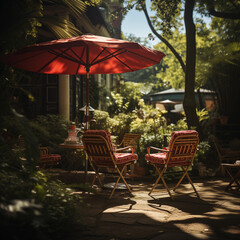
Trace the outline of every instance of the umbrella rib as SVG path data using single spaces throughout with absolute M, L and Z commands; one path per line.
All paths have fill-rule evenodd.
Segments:
M 127 51 L 124 49 L 119 49 L 113 53 L 110 53 L 105 47 L 92 62 L 91 65 L 94 65 L 107 60 L 111 58 L 115 58 L 114 57 L 120 62 L 132 71 L 133 71 L 133 69 L 117 57 L 119 55 L 124 53 L 125 52 Z M 107 51 L 109 55 L 95 62 L 94 62 L 105 50 Z M 120 51 L 122 52 L 119 52 Z
M 116 55 L 114 55 L 116 53 L 117 51 L 116 52 L 112 54 L 108 51 L 110 55 L 113 55 L 113 56 L 111 57 L 114 57 L 120 62 L 132 71 L 134 71 L 131 67 L 117 57 L 119 55 L 127 51 L 128 50 L 122 49 L 119 50 L 124 50 L 124 51 L 119 53 Z
M 76 59 L 77 57 L 79 61 L 78 62 L 78 66 L 76 72 L 76 76 L 78 72 L 81 65 L 86 66 L 86 64 L 82 59 L 84 52 L 86 48 L 83 48 L 83 51 L 81 52 L 81 56 L 79 57 L 76 52 L 72 49 L 71 48 L 72 53 L 76 56 Z
M 95 57 L 91 64 L 92 65 L 94 65 L 98 63 L 102 62 L 111 58 L 114 57 L 114 54 L 122 50 L 125 50 L 123 49 L 119 49 L 113 53 L 111 53 L 104 48 L 98 55 L 99 56 Z M 106 50 L 109 54 L 109 55 L 104 57 L 104 58 L 101 59 L 95 62 L 95 60 Z M 122 52 L 121 52 L 116 55 L 116 56 L 121 54 L 125 52 L 126 51 Z
M 71 51 L 76 57 L 78 61 L 78 63 L 79 63 L 85 66 L 86 63 L 83 61 L 82 62 L 82 57 L 84 53 L 85 49 L 86 48 L 84 48 L 81 54 L 81 55 L 80 59 L 79 57 L 76 53 L 76 52 L 72 50 L 74 49 L 70 49 Z
M 49 53 L 51 53 L 55 55 L 56 56 L 52 59 L 41 68 L 37 71 L 40 72 L 42 71 L 40 70 L 42 70 L 48 65 L 53 62 L 53 61 L 59 57 L 61 57 L 61 55 L 65 54 L 63 53 L 70 49 L 71 48 L 67 48 L 67 49 L 61 52 L 60 54 L 56 55 L 57 52 L 54 53 L 54 50 L 53 52 L 49 51 Z
M 66 50 L 62 52 L 59 53 L 59 52 L 52 50 L 48 52 L 51 53 L 57 56 L 57 57 L 61 57 L 71 61 L 74 62 L 79 63 L 78 59 L 74 58 L 70 55 L 65 52 Z M 67 50 L 71 50 L 69 47 Z
M 103 48 L 103 50 L 95 57 L 91 63 L 91 65 L 94 65 L 100 62 L 102 62 L 108 59 L 110 57 L 108 56 L 107 56 L 95 62 L 96 58 L 97 60 L 98 58 L 106 49 L 107 48 Z

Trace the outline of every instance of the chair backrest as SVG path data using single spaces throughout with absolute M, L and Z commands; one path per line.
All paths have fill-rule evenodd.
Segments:
M 40 156 L 47 155 L 48 155 L 48 148 L 46 147 L 39 147 L 40 152 Z
M 217 138 L 218 137 L 212 136 L 212 140 L 214 144 L 217 151 L 218 157 L 220 158 L 225 155 L 224 151 L 219 142 Z
M 82 140 L 84 145 L 84 147 L 90 160 L 94 162 L 94 164 L 98 165 L 99 166 L 110 166 L 108 167 L 114 166 L 115 160 L 115 156 L 113 152 L 113 147 L 110 133 L 106 130 L 88 130 L 84 132 Z
M 140 134 L 126 133 L 125 133 L 122 141 L 123 147 L 124 147 L 132 145 L 132 146 L 136 147 L 141 136 Z
M 18 138 L 18 146 L 21 148 L 25 148 L 25 143 L 24 139 L 22 135 L 19 135 Z
M 190 165 L 193 161 L 196 153 L 199 141 L 198 132 L 194 130 L 186 130 L 184 131 L 176 131 L 172 132 L 171 137 L 171 138 L 168 149 L 169 149 L 167 164 L 167 165 L 172 166 L 186 166 Z

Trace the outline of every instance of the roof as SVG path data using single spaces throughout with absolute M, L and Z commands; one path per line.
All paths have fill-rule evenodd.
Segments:
M 168 99 L 165 100 L 160 102 L 162 104 L 175 104 L 177 103 Z
M 160 92 L 149 94 L 150 95 L 157 95 L 170 94 L 174 94 L 183 93 L 186 91 L 183 89 L 178 89 L 170 88 L 172 89 L 168 89 Z M 214 91 L 209 90 L 201 88 L 200 87 L 200 92 L 205 93 L 214 93 Z M 195 92 L 197 92 L 196 89 Z

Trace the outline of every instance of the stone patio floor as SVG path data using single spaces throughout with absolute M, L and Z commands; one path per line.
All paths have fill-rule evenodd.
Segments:
M 68 240 L 75 240 L 79 239 L 84 240 L 122 240 L 126 239 L 153 240 L 168 240 L 175 239 L 179 240 L 222 239 L 226 240 L 235 239 L 240 239 L 240 192 L 234 191 L 225 192 L 225 188 L 228 184 L 227 179 L 218 178 L 220 179 L 208 179 L 202 180 L 192 179 L 201 199 L 197 198 L 190 184 L 186 183 L 182 184 L 174 194 L 174 201 L 170 198 L 166 191 L 158 191 L 164 186 L 160 185 L 149 197 L 148 193 L 151 188 L 153 182 L 128 179 L 133 191 L 132 195 L 125 190 L 117 190 L 111 199 L 109 199 L 110 189 L 98 189 L 96 193 L 90 193 L 78 192 L 82 197 L 84 202 L 79 214 L 82 218 L 83 228 L 74 230 L 71 236 L 68 236 Z

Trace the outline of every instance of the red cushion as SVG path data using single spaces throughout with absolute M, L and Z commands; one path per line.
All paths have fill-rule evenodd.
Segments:
M 41 163 L 39 164 L 44 165 L 57 165 L 61 160 L 61 155 L 57 154 L 48 154 L 46 155 L 42 155 L 41 158 Z
M 61 160 L 61 155 L 57 154 L 46 154 L 48 155 L 43 155 L 41 156 L 41 160 L 46 160 L 44 161 L 49 160 L 55 161 L 60 160 Z
M 108 167 L 106 166 L 112 167 L 114 166 L 113 162 L 110 157 L 106 156 L 108 157 L 102 157 L 104 156 L 100 157 L 99 156 L 97 157 L 92 157 L 92 161 L 98 166 Z
M 145 155 L 145 158 L 148 162 L 161 164 L 165 164 L 167 159 L 167 153 L 153 153 L 155 154 L 150 154 L 150 158 L 148 154 Z
M 115 153 L 116 163 L 118 164 L 122 164 L 124 163 L 133 161 L 138 160 L 138 156 L 137 154 L 125 153 Z

